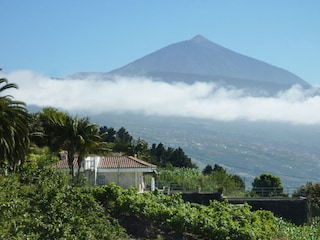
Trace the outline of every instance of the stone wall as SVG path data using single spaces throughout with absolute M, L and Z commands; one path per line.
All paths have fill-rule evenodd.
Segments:
M 185 201 L 207 205 L 209 204 L 210 200 L 214 200 L 221 201 L 225 200 L 232 204 L 236 205 L 240 205 L 246 203 L 252 207 L 252 211 L 261 210 L 268 210 L 274 213 L 275 216 L 280 217 L 284 219 L 297 225 L 311 223 L 311 213 L 309 204 L 307 200 L 302 198 L 230 198 L 224 199 L 220 193 L 216 192 L 217 193 L 183 193 L 182 197 Z
M 184 201 L 185 201 L 202 204 L 205 205 L 209 205 L 210 201 L 213 200 L 222 201 L 223 199 L 221 193 L 216 192 L 212 193 L 201 193 L 194 192 L 190 193 L 182 193 L 182 197 Z
M 280 217 L 297 225 L 301 225 L 307 223 L 311 223 L 311 213 L 309 204 L 306 199 L 298 198 L 242 198 L 244 199 L 238 198 L 226 199 L 232 204 L 242 204 L 246 202 L 251 206 L 253 211 L 258 210 L 268 210 L 274 213 L 275 216 Z

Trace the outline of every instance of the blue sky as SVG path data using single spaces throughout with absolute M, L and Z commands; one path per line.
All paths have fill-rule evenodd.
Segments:
M 87 0 L 49 1 L 32 0 L 28 1 L 8 0 L 0 0 L 0 27 L 1 31 L 0 50 L 1 59 L 0 66 L 4 71 L 10 72 L 20 70 L 27 70 L 48 76 L 61 77 L 81 71 L 91 71 L 106 72 L 124 65 L 172 43 L 189 39 L 200 34 L 212 41 L 237 52 L 253 57 L 290 71 L 312 84 L 320 85 L 320 1 L 316 0 L 303 1 L 291 0 L 271 0 L 265 1 L 243 0 L 226 1 L 204 0 L 200 1 L 164 0 L 160 1 L 146 0 L 127 1 L 117 0 L 99 0 L 91 1 Z

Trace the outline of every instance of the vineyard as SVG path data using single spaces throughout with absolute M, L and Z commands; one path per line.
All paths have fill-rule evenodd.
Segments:
M 95 197 L 107 210 L 112 216 L 118 219 L 132 219 L 133 216 L 136 221 L 140 221 L 148 225 L 149 230 L 155 228 L 162 231 L 145 232 L 147 239 L 154 239 L 158 237 L 153 233 L 174 232 L 176 237 L 167 239 L 176 239 L 177 235 L 181 239 L 276 239 L 290 239 L 294 240 L 307 239 L 320 239 L 320 227 L 316 222 L 311 226 L 297 226 L 275 217 L 271 212 L 262 210 L 252 212 L 249 205 L 245 204 L 242 206 L 234 206 L 226 202 L 213 201 L 207 206 L 186 202 L 184 202 L 179 194 L 175 194 L 171 196 L 163 194 L 157 191 L 153 193 L 138 194 L 134 189 L 124 190 L 114 184 L 93 188 L 92 193 Z M 128 228 L 140 227 L 131 222 Z M 141 231 L 141 229 L 136 229 L 136 231 Z
M 121 189 L 115 185 L 110 185 L 94 189 L 93 194 L 111 212 L 113 216 L 119 216 L 124 215 L 131 216 L 135 216 L 139 219 L 145 219 L 150 222 L 158 225 L 158 227 L 179 233 L 194 236 L 194 238 L 209 239 L 270 239 L 276 229 L 275 219 L 271 212 L 261 211 L 251 212 L 248 205 L 237 207 L 231 205 L 225 202 L 222 203 L 214 201 L 208 206 L 184 202 L 179 194 L 170 196 L 157 192 L 153 193 L 137 194 L 135 190 L 125 190 Z

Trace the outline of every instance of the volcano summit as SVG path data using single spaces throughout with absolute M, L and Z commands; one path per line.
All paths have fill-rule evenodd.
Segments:
M 237 53 L 212 42 L 200 35 L 198 35 L 190 40 L 180 42 L 172 44 L 145 56 L 127 65 L 109 72 L 109 74 L 122 76 L 133 77 L 141 76 L 168 82 L 183 82 L 190 83 L 198 81 L 213 82 L 226 86 L 233 86 L 237 88 L 244 88 L 261 91 L 274 92 L 287 89 L 296 84 L 306 87 L 310 87 L 310 85 L 299 77 L 288 71 L 253 58 Z
M 304 88 L 309 88 L 311 85 L 291 72 L 245 55 L 230 50 L 211 41 L 200 35 L 198 35 L 189 40 L 183 41 L 169 45 L 132 62 L 124 66 L 106 73 L 99 73 L 83 72 L 72 75 L 71 78 L 78 79 L 83 79 L 89 77 L 104 79 L 109 79 L 115 76 L 132 77 L 145 77 L 157 81 L 164 81 L 169 83 L 178 82 L 184 82 L 190 84 L 196 82 L 212 82 L 223 87 L 231 87 L 239 89 L 246 89 L 250 93 L 254 95 L 267 95 L 276 93 L 280 91 L 288 89 L 294 85 L 299 85 Z

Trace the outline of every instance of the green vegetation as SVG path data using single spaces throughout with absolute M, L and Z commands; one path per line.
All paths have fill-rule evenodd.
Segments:
M 7 176 L 0 176 L 0 239 L 114 239 L 135 237 L 142 239 L 183 239 L 320 239 L 320 226 L 316 223 L 311 226 L 296 226 L 276 218 L 269 211 L 261 211 L 251 212 L 249 205 L 239 206 L 233 206 L 225 202 L 212 201 L 208 206 L 184 202 L 179 194 L 166 195 L 157 191 L 140 194 L 134 189 L 125 190 L 113 184 L 97 187 L 86 186 L 82 181 L 76 181 L 67 174 L 54 171 L 51 166 L 57 159 L 52 156 L 47 148 L 36 148 L 28 155 L 26 163 L 18 171 Z
M 197 168 L 197 166 L 191 162 L 191 159 L 187 156 L 186 156 L 184 152 L 180 147 L 176 149 L 170 148 L 165 148 L 165 146 L 161 143 L 157 145 L 156 144 L 152 144 L 152 146 L 150 150 L 151 160 L 152 158 L 153 163 L 160 167 L 180 167 L 193 168 Z
M 253 189 L 251 190 L 257 195 L 263 197 L 279 196 L 283 196 L 285 195 L 283 191 L 282 183 L 280 178 L 271 174 L 265 173 L 264 173 L 257 177 L 255 178 L 252 184 Z
M 315 240 L 320 238 L 320 227 L 318 223 L 308 226 L 295 226 L 295 225 L 274 217 L 273 214 L 267 211 L 261 211 L 251 212 L 249 205 L 239 206 L 233 206 L 225 202 L 220 202 L 214 201 L 208 206 L 184 202 L 179 194 L 170 196 L 157 192 L 152 193 L 138 194 L 134 189 L 124 190 L 114 184 L 98 187 L 93 189 L 93 194 L 98 201 L 102 203 L 111 215 L 120 219 L 134 217 L 135 221 L 142 222 L 152 229 L 161 229 L 161 232 L 169 231 L 173 231 L 177 234 L 176 237 L 180 239 L 190 237 L 186 239 L 238 239 L 236 240 L 250 239 L 297 240 L 308 239 Z M 147 238 L 156 239 L 150 232 Z M 127 228 L 133 228 L 135 223 L 130 223 Z
M 286 240 L 316 240 L 320 239 L 320 224 L 317 222 L 315 222 L 311 225 L 296 226 L 296 225 L 289 223 L 280 219 L 276 219 L 276 227 L 275 234 L 273 239 Z
M 171 190 L 196 191 L 195 190 L 212 192 L 213 191 L 222 191 L 225 196 L 245 196 L 245 184 L 241 177 L 237 175 L 229 174 L 225 169 L 220 166 L 216 164 L 214 169 L 209 173 L 205 174 L 197 169 L 187 168 L 181 168 L 165 169 L 159 170 L 159 174 L 157 177 L 157 185 L 159 189 L 167 188 Z
M 93 194 L 108 210 L 112 215 L 118 217 L 124 215 L 128 217 L 133 216 L 139 219 L 143 219 L 157 227 L 183 234 L 188 234 L 203 239 L 272 239 L 276 227 L 275 223 L 275 219 L 272 213 L 265 211 L 261 211 L 251 212 L 248 205 L 239 207 L 233 206 L 225 202 L 220 202 L 214 201 L 208 206 L 184 202 L 179 194 L 169 196 L 158 192 L 152 193 L 138 194 L 134 189 L 124 190 L 114 184 L 111 184 L 93 189 Z
M 103 141 L 107 143 L 111 152 L 116 153 L 123 153 L 127 155 L 137 155 L 138 158 L 145 160 L 154 164 L 160 167 L 168 168 L 177 167 L 194 168 L 198 168 L 184 152 L 180 147 L 176 149 L 170 147 L 166 148 L 162 143 L 157 144 L 153 143 L 151 147 L 148 146 L 148 143 L 140 139 L 134 140 L 132 136 L 128 133 L 124 127 L 122 127 L 117 131 L 111 127 L 104 126 L 100 128 L 99 133 L 104 136 Z
M 7 79 L 1 78 L 0 81 L 0 167 L 3 172 L 14 172 L 19 164 L 23 163 L 27 152 L 29 147 L 29 115 L 27 111 L 23 102 L 14 100 L 11 95 L 3 95 L 6 90 L 13 89 L 17 89 L 18 87 L 16 84 L 8 83 Z
M 308 199 L 311 205 L 311 212 L 314 218 L 320 216 L 320 183 L 316 183 L 308 182 L 304 185 L 303 185 L 294 192 L 293 195 L 295 197 L 304 197 Z
M 229 174 L 220 165 L 208 166 L 201 173 L 180 148 L 166 148 L 162 143 L 153 145 L 149 148 L 148 144 L 142 140 L 134 140 L 123 127 L 117 131 L 112 128 L 103 127 L 99 129 L 97 125 L 90 123 L 89 118 L 78 118 L 51 108 L 45 108 L 42 112 L 30 115 L 27 111 L 23 102 L 15 101 L 11 95 L 0 95 L 0 239 L 119 239 L 123 238 L 158 239 L 240 239 L 320 239 L 320 227 L 316 220 L 312 226 L 296 226 L 274 217 L 272 213 L 267 211 L 252 211 L 248 205 L 240 206 L 233 206 L 225 202 L 212 201 L 209 206 L 184 202 L 179 194 L 167 195 L 157 191 L 138 194 L 136 189 L 125 190 L 114 184 L 97 187 L 87 186 L 81 177 L 74 178 L 73 165 L 75 155 L 79 164 L 86 155 L 93 153 L 126 154 L 132 155 L 137 154 L 140 158 L 155 163 L 164 168 L 159 176 L 159 184 L 171 186 L 178 185 L 183 189 L 190 189 L 196 187 L 206 190 L 223 189 L 227 193 L 233 189 L 244 189 L 244 184 L 240 176 Z M 283 191 L 281 183 L 276 176 L 262 175 L 253 184 L 254 190 L 269 184 L 276 190 L 270 196 Z M 57 160 L 57 153 L 62 150 L 68 150 L 70 175 L 56 171 L 52 167 Z M 316 206 L 319 200 L 319 185 L 308 184 L 297 191 L 300 196 L 303 190 Z M 0 94 L 4 93 L 7 89 L 18 87 L 14 84 L 10 84 L 6 79 L 0 79 Z
M 118 239 L 126 235 L 123 228 L 119 225 L 115 219 L 111 218 L 95 200 L 92 195 L 87 192 L 85 187 L 81 187 L 74 184 L 70 184 L 68 175 L 54 171 L 51 166 L 53 162 L 52 158 L 45 149 L 36 149 L 28 158 L 28 162 L 16 173 L 6 176 L 0 176 L 0 239 Z
M 52 151 L 57 153 L 62 150 L 66 150 L 68 154 L 68 163 L 71 175 L 74 176 L 74 157 L 77 156 L 77 162 L 79 166 L 81 163 L 88 154 L 96 153 L 103 150 L 105 146 L 102 141 L 102 136 L 99 134 L 97 125 L 91 123 L 88 117 L 79 118 L 70 116 L 70 115 L 52 108 L 44 108 L 42 112 L 33 115 L 31 133 L 31 139 L 33 143 L 40 147 L 44 146 L 48 146 Z

